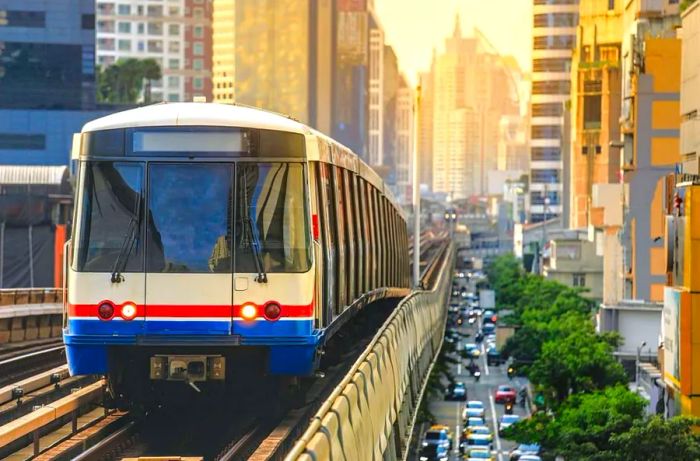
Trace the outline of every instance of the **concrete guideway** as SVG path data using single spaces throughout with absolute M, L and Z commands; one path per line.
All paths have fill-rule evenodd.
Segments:
M 441 345 L 446 317 L 446 306 L 449 298 L 454 261 L 454 249 L 451 244 L 445 247 L 432 289 L 415 291 L 400 303 L 343 380 L 319 409 L 308 428 L 287 456 L 286 460 L 340 459 L 363 461 L 370 459 L 406 459 L 415 418 L 428 376 Z

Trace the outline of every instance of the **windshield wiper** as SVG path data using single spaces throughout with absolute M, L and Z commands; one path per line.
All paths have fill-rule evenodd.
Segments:
M 250 246 L 258 275 L 253 280 L 259 283 L 268 283 L 267 276 L 265 271 L 261 253 L 260 242 L 254 228 L 254 225 L 249 212 L 249 205 L 247 175 L 247 167 L 240 167 L 242 174 L 242 184 L 243 204 L 242 217 L 243 225 L 241 239 L 241 247 L 245 248 Z
M 112 271 L 111 278 L 111 283 L 121 283 L 124 279 L 122 273 L 125 269 L 132 251 L 135 243 L 140 222 L 140 216 L 141 198 L 139 194 L 134 215 L 131 217 L 126 234 L 123 241 Z

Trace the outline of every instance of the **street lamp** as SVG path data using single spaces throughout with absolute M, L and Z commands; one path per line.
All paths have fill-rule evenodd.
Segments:
M 647 345 L 646 341 L 642 341 L 638 347 L 637 346 L 636 365 L 635 390 L 638 392 L 639 390 L 639 378 L 640 372 L 639 374 L 640 362 L 641 350 Z

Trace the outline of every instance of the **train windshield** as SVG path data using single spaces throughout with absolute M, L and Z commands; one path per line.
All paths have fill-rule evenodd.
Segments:
M 87 162 L 81 169 L 82 199 L 79 236 L 76 240 L 75 270 L 90 272 L 137 272 L 143 270 L 145 258 L 147 272 L 196 273 L 258 273 L 307 272 L 310 268 L 310 230 L 308 220 L 304 167 L 302 163 L 178 163 L 152 162 L 146 168 L 142 162 Z M 146 169 L 148 174 L 147 194 L 144 186 Z

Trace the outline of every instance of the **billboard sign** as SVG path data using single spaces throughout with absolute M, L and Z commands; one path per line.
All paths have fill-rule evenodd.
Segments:
M 672 287 L 664 287 L 664 303 L 662 315 L 662 332 L 664 348 L 664 377 L 666 382 L 680 390 L 680 324 L 682 292 Z

